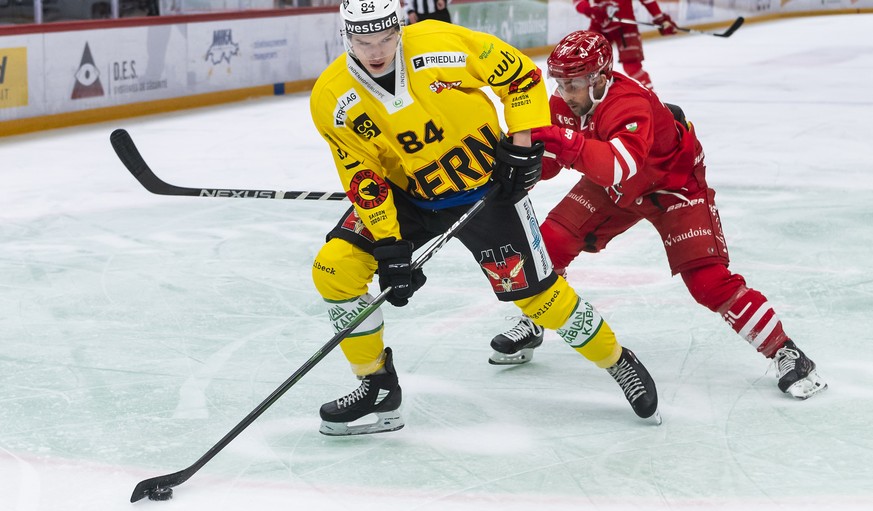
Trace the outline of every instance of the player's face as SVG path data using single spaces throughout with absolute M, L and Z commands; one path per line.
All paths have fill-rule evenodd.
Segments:
M 378 77 L 387 71 L 394 60 L 400 34 L 397 29 L 390 29 L 378 33 L 362 35 L 351 35 L 349 41 L 355 56 L 370 74 Z
M 592 76 L 567 79 L 556 79 L 558 86 L 558 92 L 576 116 L 581 117 L 588 113 L 592 107 L 593 103 L 589 89 L 591 82 Z

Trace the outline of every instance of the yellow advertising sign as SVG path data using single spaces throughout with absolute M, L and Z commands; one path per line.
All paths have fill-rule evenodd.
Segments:
M 19 48 L 0 48 L 0 109 L 5 108 L 24 106 L 28 105 L 27 47 Z

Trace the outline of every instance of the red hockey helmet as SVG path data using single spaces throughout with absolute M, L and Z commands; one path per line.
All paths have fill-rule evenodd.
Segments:
M 608 78 L 612 76 L 613 64 L 613 51 L 611 46 L 604 36 L 598 33 L 586 31 L 576 31 L 563 38 L 556 46 L 547 59 L 547 65 L 550 77 L 561 79 L 570 79 L 580 77 L 586 77 L 603 71 Z

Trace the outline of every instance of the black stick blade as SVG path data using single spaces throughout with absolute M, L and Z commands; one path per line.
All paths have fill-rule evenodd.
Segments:
M 153 492 L 163 489 L 175 487 L 183 483 L 192 475 L 188 473 L 189 469 L 185 469 L 176 473 L 160 476 L 144 480 L 137 484 L 133 491 L 130 500 L 131 503 L 136 502 L 148 496 Z
M 115 129 L 110 136 L 110 142 L 118 157 L 123 164 L 140 183 L 145 188 L 150 192 L 155 194 L 170 195 L 187 195 L 187 193 L 175 193 L 174 187 L 168 184 L 157 177 L 149 167 L 141 155 L 128 132 L 123 129 Z
M 250 189 L 197 188 L 173 185 L 160 179 L 147 164 L 137 148 L 129 133 L 123 129 L 115 129 L 110 136 L 110 142 L 119 159 L 140 184 L 151 193 L 161 195 L 202 197 L 241 198 L 343 201 L 349 199 L 344 192 L 292 191 Z
M 744 24 L 744 17 L 738 17 L 730 27 L 725 31 L 721 33 L 714 35 L 721 37 L 729 37 Z

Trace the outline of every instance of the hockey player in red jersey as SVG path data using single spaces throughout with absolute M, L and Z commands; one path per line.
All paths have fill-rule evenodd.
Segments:
M 637 24 L 621 23 L 615 19 L 636 20 L 631 0 L 574 0 L 575 7 L 578 12 L 590 18 L 591 22 L 588 30 L 602 34 L 609 41 L 616 46 L 625 74 L 635 79 L 648 88 L 652 89 L 652 82 L 647 72 L 643 70 L 642 65 L 644 58 L 640 33 Z M 656 0 L 639 0 L 651 15 L 661 35 L 675 35 L 677 31 L 675 24 L 667 13 L 662 12 Z
M 600 34 L 578 30 L 560 41 L 547 60 L 549 74 L 559 85 L 550 102 L 553 126 L 533 130 L 532 137 L 545 144 L 546 156 L 543 160 L 543 179 L 554 177 L 563 168 L 576 169 L 584 176 L 550 212 L 540 229 L 555 269 L 560 275 L 581 251 L 598 253 L 614 238 L 642 220 L 650 222 L 660 234 L 673 275 L 679 274 L 695 301 L 721 315 L 731 327 L 765 357 L 773 359 L 778 371 L 778 389 L 804 400 L 827 387 L 815 370 L 815 365 L 786 334 L 779 318 L 763 294 L 747 286 L 743 277 L 728 270 L 728 251 L 714 198 L 716 192 L 706 184 L 704 154 L 693 127 L 679 107 L 662 103 L 654 92 L 613 70 L 613 53 L 608 41 Z M 492 363 L 522 363 L 530 360 L 531 350 L 542 342 L 542 331 L 525 318 L 514 328 L 492 340 Z M 528 356 L 518 357 L 523 350 Z

